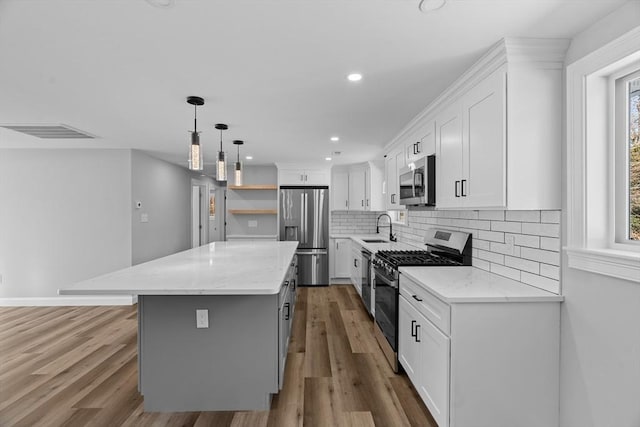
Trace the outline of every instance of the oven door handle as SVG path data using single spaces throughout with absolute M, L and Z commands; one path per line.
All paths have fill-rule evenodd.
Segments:
M 389 286 L 393 288 L 398 288 L 397 280 L 390 280 L 384 276 L 376 272 L 375 277 L 377 280 L 378 278 L 381 280 Z

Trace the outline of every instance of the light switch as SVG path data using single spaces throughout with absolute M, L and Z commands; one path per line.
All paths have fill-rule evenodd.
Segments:
M 142 213 L 140 216 L 140 222 L 143 223 L 147 223 L 149 221 L 148 214 L 146 213 Z
M 258 225 L 258 221 L 256 220 L 249 220 L 248 223 L 248 227 L 251 228 L 257 228 Z
M 196 327 L 199 328 L 209 328 L 208 310 L 209 309 L 196 309 Z

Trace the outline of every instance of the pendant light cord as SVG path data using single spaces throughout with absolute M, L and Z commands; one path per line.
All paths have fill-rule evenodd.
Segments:
M 197 105 L 194 104 L 194 132 L 197 133 Z
M 222 129 L 220 129 L 220 152 L 222 152 Z

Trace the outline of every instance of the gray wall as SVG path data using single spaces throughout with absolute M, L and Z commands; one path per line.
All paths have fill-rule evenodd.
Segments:
M 56 297 L 58 287 L 129 266 L 131 261 L 131 218 L 129 208 L 131 185 L 130 173 L 131 159 L 129 150 L 2 149 L 0 153 L 0 272 L 2 279 L 0 286 L 0 298 Z
M 277 215 L 239 215 L 227 214 L 227 224 L 226 233 L 228 237 L 235 236 L 260 235 L 277 235 Z M 277 209 L 277 191 L 269 190 L 265 191 L 259 190 L 233 190 L 227 189 L 227 211 L 231 209 Z M 273 166 L 249 166 L 245 165 L 243 175 L 244 185 L 259 184 L 277 184 L 277 167 Z M 233 167 L 229 167 L 228 172 L 228 185 L 234 184 Z M 248 226 L 250 221 L 254 221 L 256 226 L 252 227 Z
M 635 427 L 640 426 L 640 309 L 640 284 L 568 268 L 566 256 L 562 256 L 561 283 L 565 300 L 561 310 L 561 355 L 560 402 L 562 427 Z M 575 37 L 567 55 L 567 64 L 574 62 L 638 25 L 640 14 L 640 2 L 627 3 L 621 8 Z M 564 189 L 563 202 L 566 210 L 566 185 Z M 566 233 L 562 237 L 566 242 Z
M 132 256 L 131 261 L 134 265 L 191 248 L 190 226 L 191 216 L 191 179 L 193 175 L 189 170 L 149 156 L 142 152 L 133 149 L 131 157 L 131 214 Z M 147 214 L 148 222 L 141 222 L 141 214 Z M 135 204 L 139 200 L 142 204 L 142 208 L 137 209 Z

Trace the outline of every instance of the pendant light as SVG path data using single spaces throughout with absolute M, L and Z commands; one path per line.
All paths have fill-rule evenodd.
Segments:
M 189 169 L 199 171 L 203 170 L 203 155 L 199 140 L 199 134 L 197 131 L 197 106 L 201 106 L 204 105 L 204 99 L 197 96 L 190 96 L 186 99 L 189 104 L 194 106 L 194 130 L 191 134 L 191 143 L 189 153 Z
M 227 181 L 226 166 L 226 155 L 223 151 L 222 146 L 222 131 L 228 129 L 228 126 L 225 124 L 216 124 L 215 127 L 216 129 L 220 130 L 220 150 L 218 153 L 216 165 L 216 181 Z
M 237 160 L 235 163 L 234 173 L 235 179 L 235 185 L 238 186 L 242 186 L 243 184 L 243 172 L 242 163 L 240 160 L 239 151 L 240 147 L 244 142 L 241 140 L 235 140 L 234 139 L 233 144 L 237 146 Z

